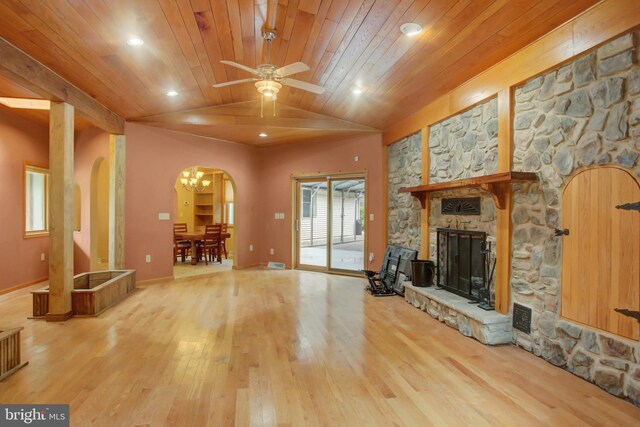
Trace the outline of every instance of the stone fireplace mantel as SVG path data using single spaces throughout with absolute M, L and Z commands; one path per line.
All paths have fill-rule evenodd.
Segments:
M 512 183 L 529 182 L 538 181 L 536 173 L 522 172 L 514 172 L 512 171 L 481 176 L 459 180 L 429 184 L 419 186 L 400 188 L 399 192 L 409 193 L 413 196 L 419 199 L 423 209 L 426 207 L 426 201 L 429 193 L 437 191 L 450 190 L 468 188 L 480 188 L 487 191 L 491 194 L 498 209 L 506 209 L 505 197 L 506 187 Z

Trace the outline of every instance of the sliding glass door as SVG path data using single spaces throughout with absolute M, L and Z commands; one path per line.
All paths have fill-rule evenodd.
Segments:
M 296 207 L 295 226 L 296 257 L 295 264 L 297 268 L 327 271 L 357 272 L 365 267 L 365 247 L 366 228 L 365 187 L 366 179 L 364 175 L 335 175 L 325 177 L 296 179 Z
M 363 177 L 359 179 L 339 179 L 331 180 L 331 244 L 329 269 L 337 270 L 358 271 L 364 269 L 364 240 L 365 236 L 364 223 L 365 208 L 364 201 L 364 191 L 365 181 Z
M 327 179 L 320 181 L 298 181 L 298 216 L 296 222 L 298 249 L 298 255 L 297 266 L 312 269 L 324 269 L 327 265 L 328 206 L 327 199 Z

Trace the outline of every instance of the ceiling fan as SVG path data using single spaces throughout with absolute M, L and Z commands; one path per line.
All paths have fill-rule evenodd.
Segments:
M 268 42 L 268 50 L 267 63 L 261 65 L 254 69 L 247 66 L 230 61 L 224 60 L 220 61 L 221 63 L 241 69 L 255 75 L 256 77 L 214 84 L 216 88 L 255 81 L 255 86 L 260 94 L 275 101 L 278 93 L 283 85 L 319 94 L 325 93 L 323 87 L 302 81 L 288 78 L 288 76 L 298 73 L 310 70 L 308 66 L 302 62 L 298 62 L 279 68 L 271 63 L 271 46 L 273 41 L 276 37 L 275 31 L 267 30 L 262 33 L 263 38 Z

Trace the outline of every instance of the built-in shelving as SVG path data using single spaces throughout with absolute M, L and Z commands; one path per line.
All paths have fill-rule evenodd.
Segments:
M 404 193 L 411 193 L 411 195 L 419 199 L 423 209 L 425 208 L 429 193 L 439 191 L 469 188 L 480 188 L 491 193 L 497 208 L 502 209 L 506 208 L 505 195 L 511 183 L 529 182 L 538 181 L 536 173 L 524 172 L 516 172 L 512 171 L 453 181 L 439 183 L 427 184 L 419 186 L 399 188 L 399 192 Z
M 205 173 L 202 179 L 210 181 L 212 190 L 206 191 L 199 191 L 194 194 L 194 223 L 195 227 L 202 227 L 214 223 L 214 195 L 213 186 L 214 182 L 212 173 Z

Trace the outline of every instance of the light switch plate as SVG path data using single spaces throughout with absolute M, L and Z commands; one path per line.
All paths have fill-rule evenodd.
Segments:
M 370 213 L 369 217 L 369 221 L 374 221 L 374 214 L 372 213 Z
M 161 220 L 170 220 L 170 214 L 168 213 L 158 213 L 158 219 Z

